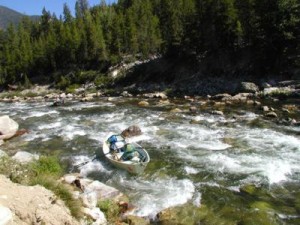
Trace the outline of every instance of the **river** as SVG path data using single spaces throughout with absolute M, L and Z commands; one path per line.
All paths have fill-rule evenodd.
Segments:
M 231 107 L 224 109 L 224 116 L 212 114 L 209 109 L 204 109 L 194 114 L 188 112 L 189 103 L 185 100 L 174 100 L 174 105 L 160 105 L 157 100 L 150 100 L 150 107 L 139 107 L 137 103 L 142 99 L 130 98 L 115 98 L 109 102 L 105 97 L 94 102 L 68 102 L 64 107 L 50 107 L 51 103 L 47 102 L 23 103 L 0 103 L 0 111 L 2 115 L 7 114 L 19 123 L 20 128 L 29 129 L 29 134 L 13 139 L 0 148 L 11 155 L 20 150 L 40 154 L 58 154 L 67 166 L 66 172 L 79 172 L 83 175 L 99 180 L 122 191 L 129 196 L 132 202 L 137 207 L 133 214 L 154 218 L 157 213 L 166 208 L 189 203 L 200 207 L 204 205 L 208 206 L 213 213 L 225 221 L 244 221 L 236 224 L 251 224 L 244 222 L 258 215 L 253 212 L 260 210 L 266 210 L 268 215 L 276 218 L 274 224 L 300 224 L 300 128 L 296 127 L 281 125 L 262 119 L 257 110 L 252 107 Z M 134 139 L 148 150 L 151 160 L 143 174 L 139 176 L 133 176 L 110 165 L 101 152 L 102 141 L 110 132 L 119 133 L 131 125 L 138 125 L 144 134 Z M 175 107 L 183 109 L 182 113 L 171 113 L 170 109 Z M 255 186 L 255 194 L 244 191 Z M 76 165 L 86 161 L 91 161 L 77 169 Z M 225 212 L 224 207 L 229 207 L 229 212 Z M 237 212 L 245 216 L 236 216 Z M 96 160 L 91 160 L 96 156 Z

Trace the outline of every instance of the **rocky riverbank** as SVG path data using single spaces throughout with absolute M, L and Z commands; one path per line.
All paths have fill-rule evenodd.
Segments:
M 0 209 L 0 224 L 15 225 L 38 224 L 49 224 L 58 225 L 56 224 L 75 225 L 80 224 L 77 220 L 72 217 L 69 210 L 65 205 L 62 200 L 58 199 L 52 192 L 40 186 L 26 186 L 14 183 L 4 176 L 0 174 L 0 207 L 3 209 Z
M 133 207 L 126 196 L 118 190 L 98 181 L 92 180 L 77 174 L 67 174 L 55 181 L 44 177 L 42 182 L 43 186 L 39 185 L 30 186 L 21 184 L 29 184 L 32 174 L 30 163 L 39 160 L 40 156 L 21 151 L 9 158 L 6 153 L 0 150 L 0 160 L 1 164 L 0 169 L 1 173 L 7 174 L 5 176 L 0 174 L 0 225 L 29 224 L 50 224 L 57 225 L 62 224 L 66 225 L 87 224 L 99 225 L 121 223 L 126 224 L 149 224 L 148 220 L 130 215 L 130 211 Z M 80 200 L 80 206 L 70 206 L 69 202 L 66 202 L 66 196 L 68 192 L 77 200 L 70 204 L 77 204 Z M 57 195 L 56 191 L 51 191 L 46 189 L 47 187 L 63 190 L 63 196 Z M 76 218 L 74 218 L 74 207 L 79 207 L 77 214 Z M 14 180 L 17 183 L 13 183 L 7 176 Z M 136 223 L 133 221 L 140 221 Z
M 291 80 L 274 83 L 263 83 L 257 84 L 250 82 L 241 82 L 238 88 L 232 89 L 227 93 L 220 93 L 213 95 L 198 96 L 196 95 L 174 95 L 174 92 L 169 89 L 163 89 L 164 86 L 159 85 L 151 90 L 160 90 L 162 91 L 148 92 L 146 90 L 131 86 L 123 88 L 117 88 L 113 90 L 102 90 L 95 91 L 95 87 L 91 84 L 81 88 L 74 90 L 74 93 L 67 93 L 52 89 L 47 86 L 35 86 L 30 89 L 24 90 L 20 92 L 8 92 L 0 93 L 0 102 L 10 103 L 17 102 L 37 102 L 41 101 L 48 102 L 52 106 L 61 106 L 68 103 L 78 101 L 83 102 L 94 101 L 100 98 L 105 98 L 109 101 L 113 100 L 113 97 L 122 97 L 129 98 L 134 97 L 142 99 L 138 104 L 142 107 L 147 107 L 152 99 L 159 99 L 158 105 L 174 105 L 177 99 L 184 99 L 188 102 L 189 106 L 188 110 L 192 113 L 208 108 L 212 108 L 212 113 L 223 114 L 224 107 L 242 104 L 254 107 L 260 109 L 264 117 L 276 120 L 279 123 L 290 125 L 299 125 L 299 118 L 295 115 L 299 110 L 299 105 L 282 103 L 280 102 L 289 102 L 283 100 L 292 99 L 300 99 L 300 80 Z M 171 112 L 180 112 L 184 110 L 174 106 Z

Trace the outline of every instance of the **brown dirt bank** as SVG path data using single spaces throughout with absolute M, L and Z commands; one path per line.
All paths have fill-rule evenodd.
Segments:
M 10 222 L 6 225 L 21 225 L 34 224 L 63 225 L 73 225 L 80 224 L 75 219 L 71 217 L 69 210 L 65 207 L 64 203 L 60 200 L 50 191 L 40 186 L 25 186 L 17 184 L 12 182 L 4 176 L 0 174 L 0 207 L 1 205 L 11 210 L 12 216 Z

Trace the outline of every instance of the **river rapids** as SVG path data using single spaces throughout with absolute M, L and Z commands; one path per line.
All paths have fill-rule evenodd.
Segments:
M 137 209 L 132 214 L 153 218 L 159 212 L 167 208 L 189 203 L 199 208 L 204 204 L 213 209 L 216 214 L 225 205 L 229 205 L 234 212 L 240 211 L 259 210 L 259 202 L 264 202 L 278 219 L 280 224 L 299 224 L 300 210 L 300 140 L 299 136 L 300 128 L 277 124 L 262 118 L 257 111 L 251 108 L 239 107 L 233 107 L 225 110 L 223 115 L 215 115 L 204 109 L 192 115 L 187 109 L 179 113 L 170 113 L 173 107 L 188 109 L 186 101 L 182 100 L 170 105 L 161 105 L 155 100 L 150 101 L 150 107 L 139 107 L 137 103 L 142 99 L 115 98 L 110 101 L 104 98 L 96 101 L 83 103 L 75 102 L 68 102 L 65 106 L 57 107 L 51 107 L 49 102 L 24 103 L 0 103 L 0 111 L 2 115 L 8 115 L 19 123 L 20 128 L 28 129 L 30 133 L 5 143 L 1 149 L 10 154 L 20 150 L 38 154 L 58 154 L 67 166 L 67 172 L 79 172 L 84 176 L 91 177 L 116 188 L 128 195 Z M 138 176 L 133 176 L 124 171 L 114 168 L 101 153 L 102 149 L 102 143 L 108 133 L 119 133 L 131 125 L 138 125 L 141 129 L 143 134 L 133 139 L 146 149 L 151 157 L 151 161 L 142 175 Z M 254 197 L 247 195 L 243 188 L 253 186 L 260 190 Z M 75 166 L 88 161 L 88 163 L 79 167 Z

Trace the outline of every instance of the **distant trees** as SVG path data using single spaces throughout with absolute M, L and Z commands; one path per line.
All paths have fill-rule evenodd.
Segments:
M 10 26 L 6 31 L 0 31 L 0 85 L 10 83 L 25 82 L 37 76 L 50 80 L 60 79 L 70 72 L 81 70 L 97 70 L 104 73 L 109 65 L 116 64 L 125 56 L 147 58 L 152 55 L 161 54 L 171 57 L 186 55 L 190 57 L 196 57 L 206 52 L 217 54 L 221 51 L 234 51 L 246 49 L 251 52 L 252 61 L 256 63 L 263 73 L 274 71 L 286 70 L 300 66 L 300 37 L 300 5 L 299 0 L 160 0 L 120 0 L 116 3 L 109 5 L 103 0 L 97 5 L 91 8 L 87 0 L 77 0 L 75 7 L 75 15 L 73 16 L 68 5 L 64 4 L 63 9 L 63 14 L 59 19 L 43 8 L 40 20 L 36 22 L 25 19 L 17 26 Z

